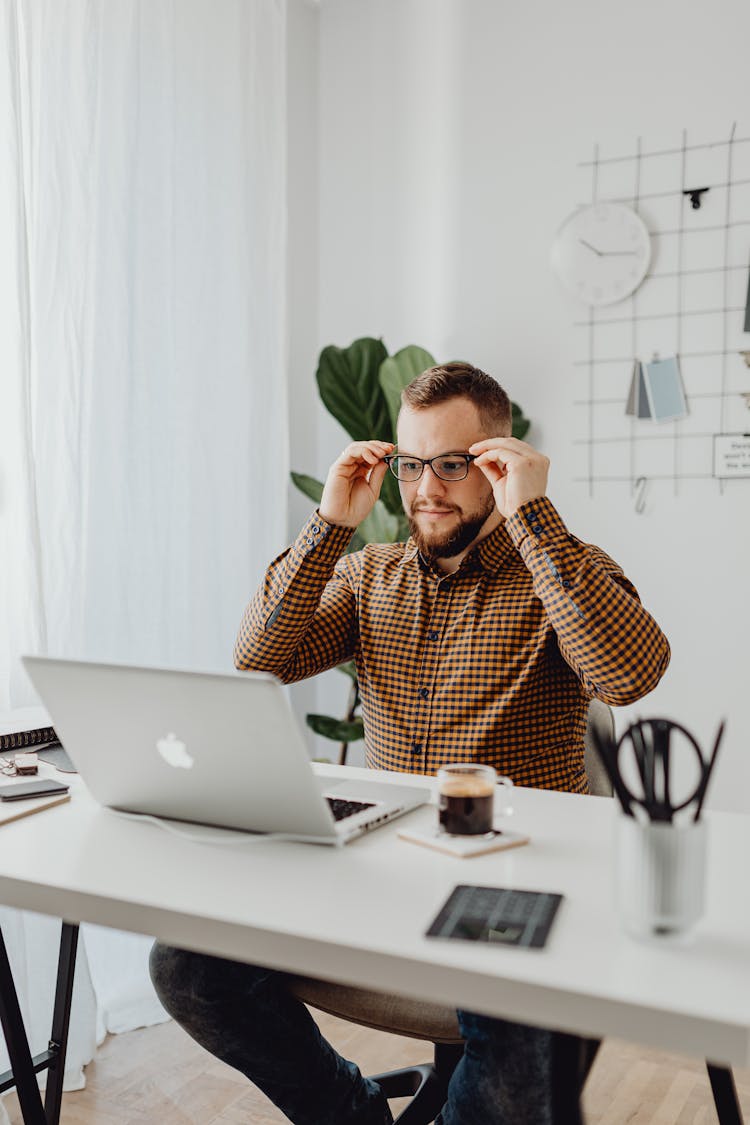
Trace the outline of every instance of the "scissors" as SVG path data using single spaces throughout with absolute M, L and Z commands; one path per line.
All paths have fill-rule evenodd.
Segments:
M 712 755 L 706 761 L 695 738 L 680 724 L 666 719 L 649 719 L 635 722 L 624 732 L 612 752 L 612 764 L 619 783 L 616 789 L 624 808 L 633 815 L 633 805 L 643 808 L 651 822 L 671 823 L 676 813 L 695 803 L 697 819 L 723 731 L 723 723 L 720 728 Z M 679 802 L 673 798 L 670 770 L 671 742 L 675 732 L 684 736 L 698 760 L 698 780 L 693 790 Z M 629 745 L 632 749 L 642 786 L 642 794 L 633 791 L 624 779 L 620 766 L 621 754 Z
M 594 744 L 624 813 L 629 816 L 635 816 L 633 805 L 643 808 L 652 822 L 671 823 L 675 813 L 695 804 L 693 820 L 698 821 L 725 727 L 725 721 L 720 722 L 711 756 L 705 760 L 694 737 L 681 725 L 670 720 L 653 719 L 637 721 L 625 731 L 618 742 L 594 727 L 592 731 Z M 685 799 L 677 803 L 672 800 L 670 777 L 670 744 L 672 732 L 678 732 L 686 738 L 699 761 L 699 779 L 695 788 Z M 634 792 L 624 779 L 620 766 L 620 752 L 630 743 L 642 785 L 642 796 Z

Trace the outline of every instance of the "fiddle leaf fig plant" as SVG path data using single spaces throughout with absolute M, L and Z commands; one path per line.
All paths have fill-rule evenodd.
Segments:
M 320 398 L 328 411 L 355 441 L 375 438 L 395 443 L 397 419 L 401 403 L 401 392 L 417 375 L 436 364 L 435 358 L 426 350 L 416 345 L 409 345 L 390 356 L 381 338 L 361 337 L 345 348 L 332 345 L 324 347 L 319 356 L 316 378 Z M 403 509 L 396 479 L 390 472 L 385 477 L 379 498 L 370 514 L 352 536 L 348 551 L 360 550 L 366 543 L 400 542 L 409 537 L 408 522 Z M 339 763 L 344 764 L 349 743 L 363 738 L 363 723 L 358 711 L 360 701 L 356 669 L 352 661 L 338 667 L 352 680 L 346 717 L 342 720 L 323 715 L 307 714 L 307 725 L 318 734 L 340 743 Z M 297 488 L 317 505 L 322 497 L 323 483 L 311 476 L 293 470 L 290 477 Z M 519 406 L 512 402 L 512 435 L 523 439 L 531 425 Z

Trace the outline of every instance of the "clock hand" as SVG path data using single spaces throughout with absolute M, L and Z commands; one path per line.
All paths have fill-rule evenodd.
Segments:
M 578 241 L 599 256 L 630 256 L 636 254 L 636 250 L 602 250 L 598 249 L 584 239 L 580 238 Z

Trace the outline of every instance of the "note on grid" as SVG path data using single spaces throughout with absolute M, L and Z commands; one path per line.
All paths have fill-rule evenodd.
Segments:
M 719 478 L 750 477 L 750 434 L 716 434 L 714 438 L 714 456 L 713 475 Z
M 675 355 L 664 359 L 655 359 L 643 365 L 643 375 L 651 418 L 658 422 L 673 421 L 687 416 L 688 411 L 678 359 Z

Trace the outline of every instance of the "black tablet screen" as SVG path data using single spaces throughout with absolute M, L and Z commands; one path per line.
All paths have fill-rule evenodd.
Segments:
M 455 888 L 427 931 L 426 936 L 512 945 L 541 949 L 545 944 L 562 896 L 554 893 L 464 885 Z

